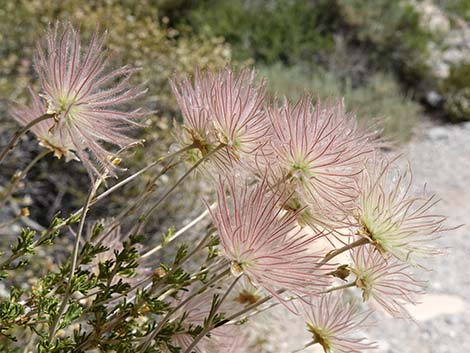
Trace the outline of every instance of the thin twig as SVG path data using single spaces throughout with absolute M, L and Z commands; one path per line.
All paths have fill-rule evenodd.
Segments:
M 331 292 L 345 289 L 357 286 L 355 282 L 351 282 L 340 286 L 330 288 L 326 290 L 321 292 L 321 294 L 326 294 Z
M 207 209 L 203 212 L 197 217 L 185 226 L 176 232 L 175 232 L 173 236 L 168 239 L 165 243 L 165 245 L 173 241 L 183 234 L 185 232 L 207 216 L 209 214 L 209 210 Z M 145 258 L 157 252 L 162 249 L 164 245 L 163 246 L 163 243 L 156 246 L 148 251 L 142 255 L 142 258 Z M 213 203 L 210 207 L 211 209 L 215 207 L 217 203 Z
M 147 219 L 151 214 L 177 187 L 195 170 L 199 167 L 199 165 L 206 161 L 213 155 L 226 146 L 223 144 L 219 144 L 216 148 L 200 159 L 182 176 L 178 180 L 167 192 L 156 201 L 154 205 L 149 209 L 145 215 L 144 219 Z
M 92 205 L 101 200 L 110 194 L 128 183 L 137 177 L 144 173 L 166 160 L 171 159 L 182 153 L 183 153 L 194 148 L 193 146 L 189 146 L 181 149 L 173 153 L 163 157 L 161 157 L 135 173 L 124 179 L 120 182 L 105 191 L 92 200 Z
M 363 237 L 345 246 L 338 249 L 336 249 L 332 251 L 327 254 L 319 265 L 321 266 L 325 264 L 335 257 L 346 251 L 365 244 L 369 243 L 369 239 Z
M 23 127 L 21 129 L 17 130 L 12 138 L 5 148 L 0 152 L 0 164 L 10 150 L 14 148 L 16 143 L 18 139 L 35 125 L 45 120 L 56 117 L 55 116 L 55 114 L 45 114 L 33 120 Z
M 215 327 L 219 327 L 228 323 L 242 315 L 265 303 L 272 299 L 273 297 L 274 296 L 270 295 L 263 298 L 252 304 L 247 306 L 243 309 L 225 319 L 218 323 Z M 281 289 L 276 292 L 278 295 L 283 293 L 287 290 Z
M 211 330 L 215 328 L 215 325 L 212 323 L 220 307 L 234 287 L 238 281 L 242 276 L 237 276 L 227 290 L 223 296 L 217 303 L 211 312 L 209 316 L 206 321 L 205 327 L 196 337 L 193 341 L 183 353 L 190 353 L 194 347 L 198 344 L 201 339 L 208 334 Z
M 291 352 L 292 353 L 298 353 L 303 351 L 307 348 L 317 343 L 315 340 L 312 340 L 312 341 L 306 344 L 302 347 Z
M 60 307 L 56 317 L 50 327 L 49 334 L 49 342 L 53 340 L 56 332 L 57 326 L 59 322 L 61 317 L 64 313 L 66 309 L 68 300 L 71 296 L 72 284 L 73 279 L 77 265 L 78 256 L 79 252 L 81 235 L 82 235 L 84 227 L 86 217 L 90 203 L 94 195 L 101 184 L 104 178 L 99 178 L 93 185 L 90 189 L 83 207 L 80 219 L 79 227 L 75 239 L 74 247 L 72 255 L 72 260 L 70 268 L 69 277 L 67 284 L 66 290 Z
M 44 151 L 37 155 L 20 173 L 13 176 L 11 181 L 2 195 L 2 199 L 0 201 L 0 208 L 7 202 L 9 198 L 15 190 L 18 184 L 37 163 L 43 158 L 47 155 L 53 151 L 48 150 L 44 150 Z
M 158 179 L 165 174 L 171 169 L 175 167 L 179 162 L 174 162 L 167 165 L 153 178 L 142 194 L 138 196 L 136 200 L 130 204 L 120 212 L 115 221 L 109 225 L 104 233 L 100 235 L 100 237 L 97 243 L 101 243 L 121 224 L 123 219 L 135 209 L 139 204 L 143 204 L 153 192 L 155 188 L 155 184 Z M 129 234 L 136 233 L 138 231 L 134 231 L 135 227 L 134 225 L 129 232 Z

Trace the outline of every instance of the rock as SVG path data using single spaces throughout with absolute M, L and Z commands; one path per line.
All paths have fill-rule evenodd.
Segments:
M 439 34 L 445 34 L 450 30 L 451 26 L 449 18 L 446 15 L 441 9 L 430 1 L 424 1 L 420 2 L 412 2 L 419 14 L 421 14 L 421 22 L 422 26 L 432 33 Z
M 448 133 L 445 127 L 435 127 L 433 128 L 432 128 L 428 131 L 427 136 L 431 141 L 436 141 L 443 140 L 448 138 Z
M 442 102 L 443 101 L 443 97 L 435 91 L 430 91 L 426 93 L 426 97 L 425 98 L 428 104 L 434 107 L 435 107 L 439 106 Z M 449 70 L 449 68 L 447 65 L 447 70 Z

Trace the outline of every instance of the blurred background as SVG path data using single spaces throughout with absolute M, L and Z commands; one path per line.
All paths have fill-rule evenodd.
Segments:
M 27 87 L 38 85 L 31 58 L 36 42 L 44 33 L 49 23 L 59 20 L 69 20 L 80 28 L 84 37 L 88 39 L 98 24 L 109 32 L 107 42 L 112 67 L 127 64 L 143 68 L 132 78 L 136 84 L 145 81 L 149 91 L 141 103 L 156 113 L 146 120 L 147 127 L 138 135 L 147 140 L 144 149 L 137 149 L 132 157 L 125 161 L 125 168 L 136 170 L 171 149 L 173 120 L 180 118 L 167 79 L 174 74 L 192 74 L 196 68 L 215 69 L 230 65 L 235 68 L 256 66 L 260 76 L 268 79 L 270 93 L 295 99 L 307 91 L 322 99 L 344 96 L 348 110 L 355 112 L 359 119 L 383 122 L 383 135 L 411 160 L 418 186 L 426 183 L 442 199 L 440 212 L 449 215 L 451 225 L 470 223 L 470 217 L 470 64 L 470 0 L 200 0 L 0 0 L 0 146 L 4 145 L 18 126 L 8 116 L 10 104 L 27 102 Z M 470 352 L 470 288 L 470 271 L 467 257 L 470 252 L 469 227 L 465 225 L 441 239 L 443 247 L 450 248 L 450 255 L 436 260 L 436 272 L 429 274 L 431 299 L 425 298 L 423 310 L 429 314 L 410 330 L 410 324 L 381 320 L 381 326 L 370 334 L 381 342 L 380 352 Z M 70 162 L 65 169 L 62 161 L 47 157 L 31 173 L 11 204 L 0 211 L 0 222 L 14 215 L 21 207 L 29 206 L 31 215 L 26 223 L 39 229 L 47 224 L 60 208 L 65 215 L 82 203 L 87 189 L 88 177 L 79 163 Z M 192 192 L 180 192 L 155 217 L 151 230 L 158 234 L 172 225 L 187 221 L 202 209 L 200 198 L 204 191 L 203 180 L 193 180 L 193 184 L 183 187 Z M 32 136 L 25 136 L 19 148 L 10 154 L 0 171 L 0 185 L 5 185 L 16 170 L 25 166 L 40 150 Z M 95 217 L 117 213 L 128 198 L 142 190 L 146 181 L 144 177 L 140 183 L 129 185 L 104 206 L 97 206 Z M 264 345 L 268 353 L 286 349 L 281 338 L 279 342 Z M 4 242 L 18 229 L 2 229 Z

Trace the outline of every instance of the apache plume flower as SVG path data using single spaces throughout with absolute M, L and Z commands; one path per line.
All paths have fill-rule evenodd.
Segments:
M 73 152 L 74 148 L 74 144 L 69 135 L 60 133 L 60 131 L 53 131 L 54 122 L 49 119 L 41 121 L 32 126 L 33 127 L 29 130 L 36 135 L 40 145 L 52 151 L 57 158 L 65 157 L 66 161 L 77 158 Z M 14 119 L 18 121 L 21 125 L 26 125 L 30 122 L 46 114 L 45 102 L 30 89 L 31 101 L 30 106 L 23 106 L 14 108 L 11 113 Z
M 105 37 L 95 32 L 86 50 L 82 52 L 79 33 L 68 23 L 60 34 L 58 23 L 54 28 L 49 30 L 44 44 L 39 43 L 35 55 L 35 65 L 40 78 L 43 96 L 47 102 L 47 113 L 55 115 L 55 122 L 49 129 L 53 139 L 52 150 L 74 151 L 80 158 L 91 175 L 99 174 L 96 164 L 105 166 L 111 173 L 114 167 L 110 154 L 100 143 L 104 142 L 123 147 L 138 142 L 126 135 L 131 127 L 138 125 L 135 120 L 142 116 L 140 109 L 128 112 L 114 108 L 131 101 L 145 92 L 139 87 L 131 87 L 129 83 L 130 75 L 136 70 L 127 67 L 123 67 L 107 73 L 107 61 L 103 48 Z M 120 82 L 115 85 L 114 80 L 122 78 Z
M 376 135 L 360 130 L 354 115 L 345 113 L 343 102 L 339 101 L 334 105 L 325 105 L 319 102 L 313 105 L 313 96 L 304 96 L 292 106 L 286 99 L 280 108 L 276 99 L 273 107 L 267 108 L 267 113 L 272 124 L 273 137 L 269 147 L 272 151 L 270 163 L 277 182 L 287 183 L 296 191 L 297 204 L 309 204 L 312 215 L 318 223 L 326 222 L 327 226 L 332 216 L 340 211 L 342 216 L 344 209 L 351 205 L 352 201 L 357 194 L 355 187 L 355 179 L 362 169 L 362 157 L 373 150 L 374 145 L 370 143 Z
M 265 139 L 268 133 L 268 125 L 265 119 L 265 115 L 261 108 L 264 101 L 264 83 L 258 86 L 255 85 L 255 71 L 242 70 L 238 75 L 234 75 L 232 71 L 227 69 L 215 75 L 212 79 L 214 84 L 209 109 L 212 118 L 215 131 L 220 143 L 226 145 L 230 152 L 236 157 L 243 154 L 248 156 L 258 149 Z
M 270 193 L 265 182 L 250 187 L 246 186 L 240 187 L 232 179 L 228 184 L 229 201 L 225 193 L 226 183 L 220 182 L 218 188 L 218 207 L 211 213 L 213 221 L 218 230 L 224 253 L 232 262 L 232 273 L 237 276 L 244 274 L 256 285 L 260 286 L 279 299 L 281 299 L 276 291 L 282 288 L 297 293 L 315 294 L 327 284 L 322 272 L 315 264 L 319 262 L 321 257 L 311 253 L 308 246 L 317 239 L 319 235 L 308 235 L 299 230 L 295 220 L 296 215 L 287 213 L 282 210 L 287 198 L 282 192 L 278 195 Z
M 244 158 L 249 160 L 253 158 L 253 153 L 266 142 L 269 129 L 262 107 L 264 100 L 264 83 L 255 85 L 255 71 L 242 70 L 237 76 L 229 68 L 216 73 L 196 73 L 193 87 L 187 78 L 170 81 L 175 96 L 183 114 L 184 122 L 183 128 L 189 136 L 183 136 L 183 142 L 189 145 L 193 144 L 205 155 L 218 146 L 224 147 L 211 158 L 220 170 L 231 170 L 234 163 Z
M 186 145 L 193 145 L 200 150 L 203 154 L 207 153 L 209 149 L 215 142 L 212 134 L 211 121 L 208 109 L 210 98 L 212 82 L 207 76 L 202 76 L 198 69 L 195 74 L 194 83 L 194 88 L 187 77 L 171 79 L 170 84 L 174 95 L 182 113 L 184 121 L 183 128 L 183 133 L 179 134 L 182 139 L 182 143 Z
M 405 303 L 416 304 L 415 296 L 421 292 L 423 283 L 415 280 L 409 272 L 409 266 L 399 262 L 394 258 L 390 256 L 385 256 L 381 254 L 371 244 L 353 249 L 352 254 L 353 263 L 351 271 L 356 275 L 356 286 L 362 290 L 363 301 L 367 301 L 372 300 L 373 304 L 377 303 L 393 316 L 402 318 L 410 316 L 404 307 Z
M 360 227 L 359 234 L 367 239 L 383 254 L 390 254 L 402 261 L 415 264 L 415 258 L 420 256 L 436 254 L 437 252 L 429 243 L 434 239 L 438 233 L 444 231 L 443 224 L 445 217 L 431 213 L 431 209 L 439 201 L 433 196 L 428 196 L 425 189 L 420 196 L 415 197 L 409 194 L 412 183 L 412 178 L 410 168 L 401 173 L 393 170 L 390 162 L 375 158 L 366 163 L 366 167 L 360 178 L 359 184 L 361 192 L 358 202 L 355 215 Z
M 321 345 L 325 353 L 360 353 L 365 349 L 370 349 L 375 348 L 373 344 L 364 342 L 366 338 L 358 338 L 354 336 L 354 333 L 363 327 L 369 316 L 369 312 L 359 312 L 357 307 L 350 303 L 343 302 L 344 299 L 336 293 L 332 293 L 323 296 L 308 305 L 303 303 L 303 314 L 307 325 L 308 331 L 312 333 L 313 337 L 313 343 Z

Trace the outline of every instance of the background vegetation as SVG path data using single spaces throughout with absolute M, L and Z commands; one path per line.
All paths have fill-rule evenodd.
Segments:
M 152 0 L 129 0 L 0 0 L 0 143 L 4 145 L 16 126 L 7 113 L 10 103 L 25 102 L 28 86 L 37 84 L 31 59 L 36 40 L 42 35 L 49 24 L 57 20 L 69 20 L 80 27 L 84 37 L 90 36 L 98 23 L 101 29 L 108 29 L 107 45 L 115 65 L 127 64 L 143 68 L 132 78 L 136 82 L 146 82 L 149 91 L 142 103 L 152 111 L 145 123 L 150 127 L 139 132 L 146 141 L 145 155 L 140 148 L 125 163 L 124 168 L 135 169 L 171 150 L 173 138 L 169 133 L 173 119 L 178 119 L 174 100 L 169 89 L 168 80 L 174 73 L 191 74 L 196 67 L 209 68 L 255 66 L 269 81 L 269 92 L 295 99 L 308 90 L 321 99 L 344 96 L 349 110 L 355 112 L 360 119 L 381 120 L 384 125 L 384 135 L 398 142 L 406 142 L 423 119 L 425 113 L 446 120 L 456 122 L 470 119 L 470 95 L 469 64 L 464 60 L 444 61 L 446 75 L 439 74 L 436 64 L 459 44 L 452 35 L 466 31 L 465 22 L 470 16 L 470 0 L 445 1 L 389 0 Z M 49 158 L 30 173 L 31 181 L 15 196 L 19 207 L 33 204 L 31 218 L 46 225 L 62 203 L 66 205 L 65 213 L 76 207 L 76 200 L 83 200 L 87 177 L 80 164 L 71 162 L 64 169 L 63 162 Z M 18 168 L 24 167 L 39 150 L 30 135 L 2 167 L 0 185 L 5 185 Z M 144 177 L 142 183 L 128 186 L 106 206 L 107 211 L 116 212 L 125 204 L 126 197 L 140 191 L 148 181 Z M 188 208 L 188 217 L 198 211 L 193 206 L 200 193 L 178 193 L 186 196 L 181 200 L 172 200 L 173 207 Z M 172 224 L 169 207 L 158 215 L 153 230 L 162 232 Z M 444 20 L 439 26 L 431 26 L 440 15 Z M 81 180 L 69 177 L 78 173 L 84 176 Z M 460 57 L 470 57 L 462 51 Z

